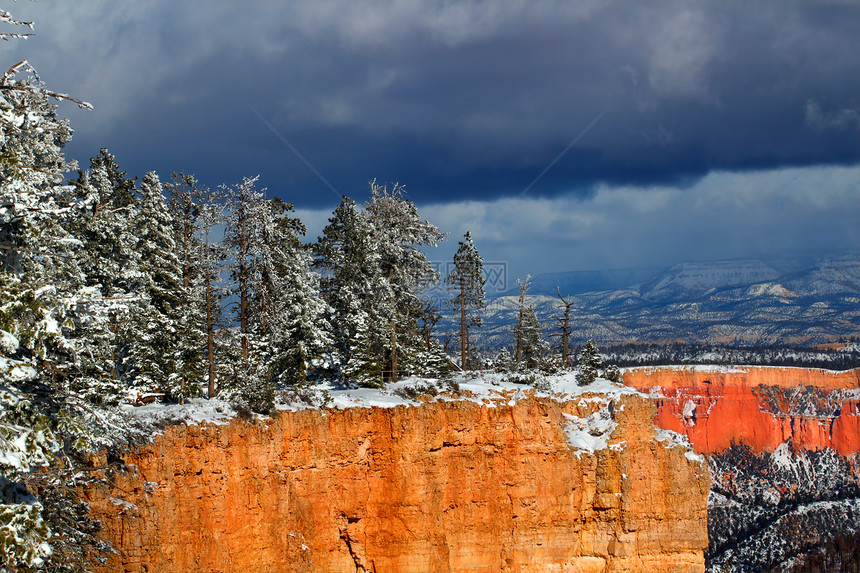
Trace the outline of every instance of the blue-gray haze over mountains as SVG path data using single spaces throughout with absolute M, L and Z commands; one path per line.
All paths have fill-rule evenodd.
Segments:
M 664 270 L 638 269 L 600 273 L 554 273 L 535 277 L 527 299 L 543 322 L 545 335 L 556 333 L 559 327 L 553 317 L 563 313 L 556 288 L 573 302 L 571 317 L 571 340 L 578 345 L 591 338 L 600 344 L 659 342 L 714 343 L 746 345 L 811 345 L 833 342 L 860 334 L 860 255 L 814 260 L 747 260 L 681 263 Z M 487 308 L 483 311 L 484 327 L 473 330 L 478 346 L 491 349 L 511 345 L 518 312 L 518 295 L 505 292 L 489 299 Z M 622 285 L 624 277 L 635 280 Z

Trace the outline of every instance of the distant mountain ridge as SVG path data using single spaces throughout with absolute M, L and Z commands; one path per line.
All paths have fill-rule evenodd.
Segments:
M 591 338 L 600 344 L 614 343 L 674 341 L 740 344 L 820 344 L 860 333 L 860 255 L 847 255 L 808 263 L 790 260 L 770 261 L 748 260 L 680 263 L 666 269 L 641 268 L 620 270 L 544 274 L 533 278 L 529 299 L 549 335 L 557 327 L 552 317 L 560 312 L 556 288 L 573 299 L 572 320 L 572 342 L 580 343 Z M 484 326 L 474 331 L 479 346 L 493 348 L 511 345 L 517 313 L 517 297 L 513 291 L 489 299 L 484 314 Z M 606 287 L 599 290 L 586 290 L 591 286 Z
M 563 295 L 585 293 L 619 289 L 645 281 L 655 277 L 666 269 L 662 267 L 643 267 L 640 268 L 600 270 L 545 273 L 532 278 L 530 282 L 530 292 L 534 294 L 541 294 L 555 296 L 557 286 Z M 494 296 L 513 296 L 518 295 L 518 287 L 515 285 L 500 294 Z
M 743 260 L 741 261 L 689 262 L 676 264 L 660 275 L 640 286 L 639 291 L 644 298 L 651 300 L 664 300 L 682 298 L 694 298 L 724 288 L 750 285 L 779 279 L 780 273 L 765 263 L 755 260 Z

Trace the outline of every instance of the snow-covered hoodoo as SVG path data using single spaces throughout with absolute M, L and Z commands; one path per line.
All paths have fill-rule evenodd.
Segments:
M 618 392 L 553 398 L 522 391 L 430 401 L 406 406 L 282 411 L 273 419 L 168 427 L 155 441 L 124 457 L 131 471 L 109 475 L 111 487 L 88 491 L 89 501 L 118 552 L 105 571 L 594 571 L 703 571 L 707 544 L 706 513 L 709 478 L 704 460 L 678 441 L 679 435 L 654 429 L 655 406 L 646 398 L 622 387 Z

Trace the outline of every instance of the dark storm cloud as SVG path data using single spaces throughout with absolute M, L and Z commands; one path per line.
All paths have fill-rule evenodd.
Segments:
M 43 1 L 34 6 L 18 3 L 13 8 L 36 19 L 40 37 L 12 49 L 31 59 L 53 86 L 94 102 L 96 112 L 72 116 L 78 133 L 69 151 L 81 159 L 108 145 L 130 172 L 186 170 L 213 185 L 261 172 L 264 185 L 300 205 L 330 205 L 335 200 L 330 190 L 281 142 L 284 137 L 340 192 L 360 197 L 371 177 L 407 183 L 411 197 L 425 202 L 519 194 L 595 117 L 608 108 L 606 115 L 529 191 L 529 195 L 591 194 L 599 182 L 618 185 L 691 184 L 709 172 L 855 163 L 860 159 L 860 35 L 860 5 L 855 2 L 691 2 L 499 3 L 354 2 L 334 3 L 120 3 Z M 272 123 L 279 137 L 256 116 L 255 110 Z

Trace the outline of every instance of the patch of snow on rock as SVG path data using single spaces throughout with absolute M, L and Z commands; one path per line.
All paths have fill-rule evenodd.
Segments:
M 564 428 L 567 440 L 577 457 L 584 453 L 592 454 L 596 451 L 607 448 L 609 437 L 617 426 L 616 422 L 612 420 L 612 416 L 609 405 L 588 416 L 583 418 L 568 414 L 563 414 L 566 421 Z
M 17 351 L 19 347 L 19 341 L 14 335 L 4 330 L 0 330 L 0 352 L 7 354 L 11 354 Z
M 219 399 L 191 398 L 183 405 L 154 403 L 142 406 L 122 406 L 122 409 L 131 422 L 142 427 L 157 427 L 182 423 L 186 425 L 212 424 L 221 425 L 227 424 L 237 415 L 231 403 Z
M 701 463 L 705 463 L 705 457 L 694 452 L 686 435 L 669 430 L 658 428 L 656 434 L 656 440 L 668 448 L 679 447 L 687 449 L 685 456 L 688 460 Z

